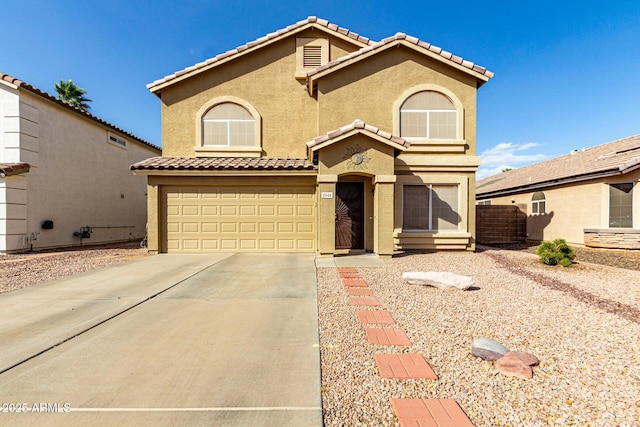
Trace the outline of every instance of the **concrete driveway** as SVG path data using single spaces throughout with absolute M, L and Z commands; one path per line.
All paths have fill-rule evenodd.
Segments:
M 160 255 L 0 295 L 0 425 L 180 425 L 305 426 L 322 425 L 315 266 L 313 254 L 226 254 L 222 255 Z

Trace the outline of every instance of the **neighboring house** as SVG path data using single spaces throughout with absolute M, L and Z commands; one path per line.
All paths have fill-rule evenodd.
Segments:
M 161 154 L 160 148 L 136 137 L 84 111 L 59 100 L 53 96 L 6 74 L 0 73 L 0 253 L 84 244 L 91 244 L 139 239 L 145 237 L 146 209 L 146 180 L 131 175 L 129 168 L 131 163 Z
M 367 251 L 386 256 L 405 249 L 474 249 L 475 210 L 476 132 L 476 91 L 494 75 L 490 71 L 418 39 L 400 33 L 377 43 L 314 16 L 147 85 L 162 100 L 163 156 L 132 165 L 134 173 L 148 176 L 149 250 L 163 252 L 250 251 L 289 251 L 314 252 L 325 255 Z
M 527 215 L 527 233 L 530 240 L 551 240 L 564 237 L 569 243 L 585 244 L 589 246 L 640 249 L 640 190 L 636 184 L 640 179 L 640 134 L 587 149 L 576 150 L 567 155 L 492 176 L 478 182 L 476 188 L 478 204 L 490 204 L 494 205 L 517 204 Z

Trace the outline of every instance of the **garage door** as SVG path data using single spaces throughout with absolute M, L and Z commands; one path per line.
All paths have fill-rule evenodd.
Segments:
M 166 226 L 163 246 L 166 252 L 260 251 L 276 251 L 309 252 L 315 251 L 316 222 L 315 217 L 315 187 L 282 186 L 272 187 L 229 187 L 187 186 L 185 187 L 166 187 L 163 193 L 166 216 Z

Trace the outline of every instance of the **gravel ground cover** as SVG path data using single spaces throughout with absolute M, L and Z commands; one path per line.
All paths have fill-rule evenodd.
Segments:
M 18 289 L 70 275 L 125 262 L 146 256 L 148 250 L 139 248 L 139 242 L 123 244 L 69 248 L 62 250 L 35 252 L 30 252 L 19 254 L 0 255 L 0 293 Z
M 454 398 L 476 426 L 545 426 L 550 425 L 637 426 L 640 418 L 640 272 L 583 263 L 566 269 L 543 266 L 533 254 L 501 250 L 487 250 L 482 252 L 417 254 L 393 258 L 384 269 L 359 269 L 362 276 L 397 324 L 388 327 L 402 327 L 414 345 L 410 347 L 387 347 L 368 344 L 363 328 L 358 322 L 355 312 L 363 307 L 352 307 L 335 269 L 318 269 L 318 281 L 323 405 L 326 425 L 389 426 L 398 425 L 390 404 L 391 398 Z M 529 381 L 498 374 L 491 363 L 470 355 L 471 342 L 478 337 L 493 338 L 511 349 L 532 352 L 542 361 Z M 421 353 L 439 376 L 438 380 L 390 380 L 380 378 L 373 357 L 377 353 Z M 470 291 L 446 291 L 403 283 L 401 276 L 404 271 L 447 271 L 475 277 L 476 286 Z
M 396 324 L 385 327 L 401 327 L 413 343 L 411 347 L 370 346 L 354 312 L 368 308 L 352 307 L 335 269 L 318 269 L 318 287 L 322 376 L 322 393 L 325 424 L 329 426 L 398 426 L 390 404 L 393 397 L 454 398 L 476 426 L 545 426 L 550 425 L 637 426 L 640 415 L 640 272 L 640 252 L 595 250 L 577 247 L 578 264 L 568 268 L 543 266 L 531 252 L 536 248 L 485 248 L 475 253 L 448 253 L 416 254 L 394 257 L 384 269 L 358 269 Z M 130 244 L 0 256 L 0 293 L 73 274 L 146 256 L 146 249 Z M 471 342 L 478 337 L 493 338 L 514 350 L 530 351 L 541 359 L 530 381 L 498 375 L 491 363 L 470 356 Z M 389 380 L 380 378 L 373 357 L 377 353 L 421 353 L 439 376 L 438 380 Z M 470 291 L 446 291 L 402 283 L 401 274 L 406 271 L 449 271 L 474 277 L 477 285 Z

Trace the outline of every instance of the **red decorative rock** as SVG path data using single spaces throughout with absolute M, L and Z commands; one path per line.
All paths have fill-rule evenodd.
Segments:
M 514 355 L 510 352 L 494 362 L 494 365 L 497 370 L 504 375 L 528 379 L 532 378 L 533 374 L 531 367 L 520 359 L 518 356 Z
M 539 364 L 539 359 L 534 355 L 526 352 L 520 351 L 511 351 L 504 355 L 506 356 L 510 354 L 515 356 L 517 357 L 525 363 L 530 366 L 534 366 Z

